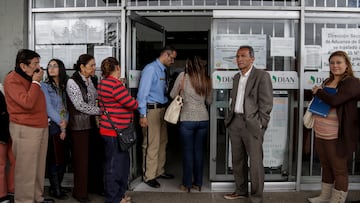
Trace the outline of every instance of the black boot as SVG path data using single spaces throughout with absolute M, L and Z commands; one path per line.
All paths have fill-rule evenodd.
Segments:
M 61 192 L 60 187 L 58 176 L 57 174 L 55 175 L 51 175 L 50 178 L 50 193 L 49 191 L 50 196 L 51 196 L 57 199 L 64 200 L 68 199 L 69 197 L 65 194 Z
M 60 171 L 59 173 L 58 171 L 58 178 L 59 182 L 60 190 L 62 193 L 67 193 L 71 192 L 71 189 L 63 187 L 61 185 L 62 182 L 64 177 L 64 172 Z

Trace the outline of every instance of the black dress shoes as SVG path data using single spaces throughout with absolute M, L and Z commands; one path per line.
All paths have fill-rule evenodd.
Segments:
M 166 173 L 164 173 L 159 176 L 158 177 L 158 178 L 167 179 L 173 179 L 174 177 L 174 175 Z
M 145 182 L 148 186 L 155 188 L 160 188 L 160 184 L 156 179 L 152 179 Z
M 53 203 L 56 201 L 54 199 L 48 198 L 44 198 L 42 202 L 40 203 Z

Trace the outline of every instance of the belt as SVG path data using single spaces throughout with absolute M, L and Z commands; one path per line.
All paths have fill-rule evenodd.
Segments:
M 164 108 L 168 105 L 167 104 L 153 103 L 148 103 L 147 106 L 148 109 L 153 109 Z

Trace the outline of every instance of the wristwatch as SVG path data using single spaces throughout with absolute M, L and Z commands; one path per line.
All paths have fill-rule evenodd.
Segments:
M 146 118 L 146 114 L 140 114 L 140 118 Z

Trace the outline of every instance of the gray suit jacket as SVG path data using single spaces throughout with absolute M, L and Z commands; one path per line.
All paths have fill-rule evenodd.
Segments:
M 245 124 L 248 129 L 256 136 L 263 134 L 268 125 L 273 104 L 273 92 L 271 79 L 269 74 L 265 71 L 257 69 L 254 66 L 250 74 L 246 84 L 245 92 L 244 97 L 244 108 Z M 229 112 L 225 120 L 225 126 L 228 127 L 231 123 L 234 116 L 234 109 L 238 90 L 238 86 L 240 77 L 240 73 L 237 73 L 234 77 L 232 90 L 230 96 L 231 101 L 229 105 Z

